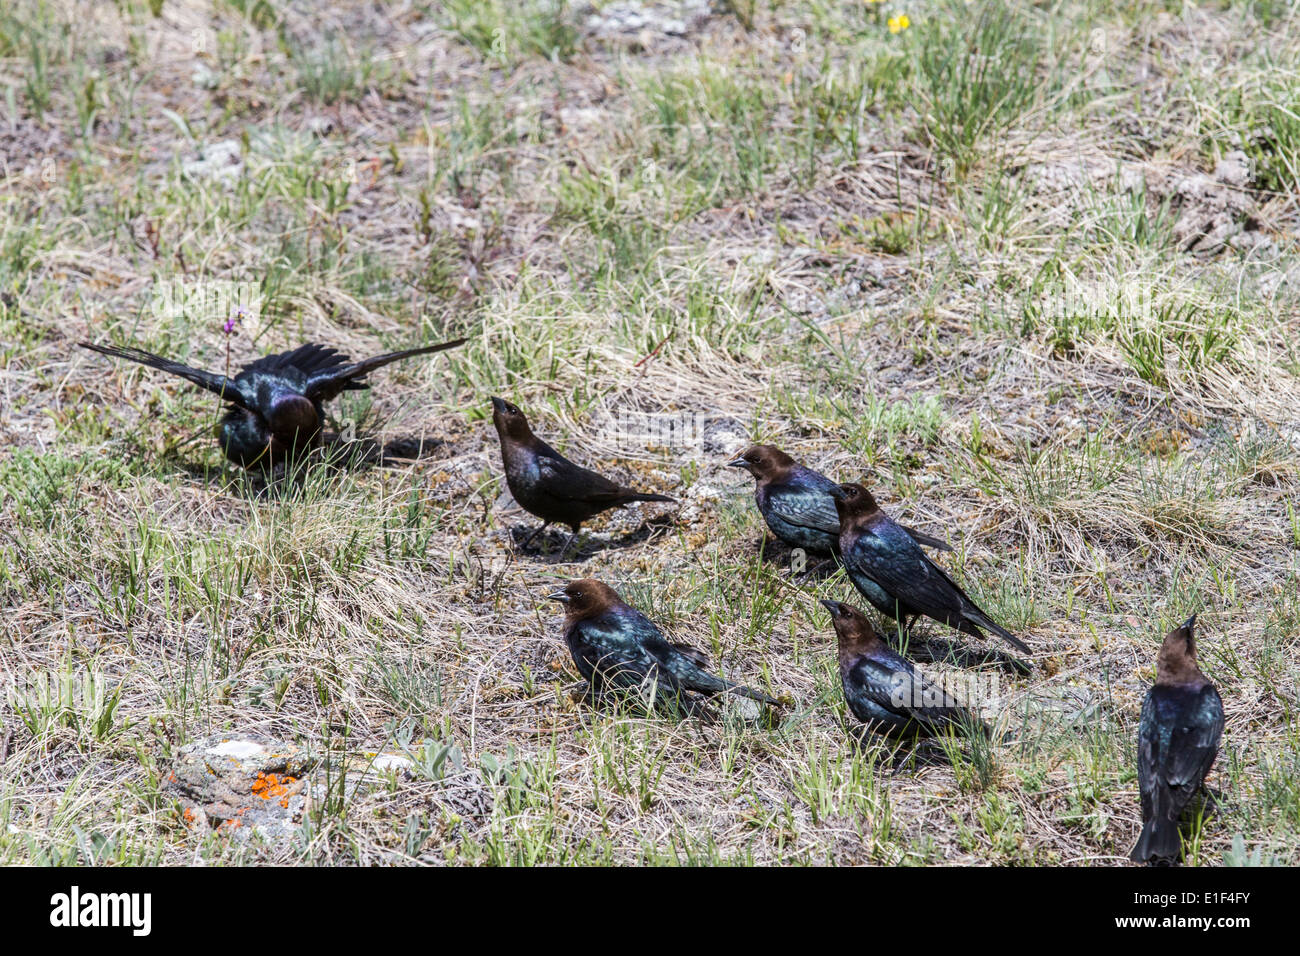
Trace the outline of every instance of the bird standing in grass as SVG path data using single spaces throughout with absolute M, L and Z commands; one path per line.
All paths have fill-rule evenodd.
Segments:
M 1195 615 L 1167 635 L 1157 657 L 1157 679 L 1146 695 L 1141 712 L 1138 740 L 1138 768 L 1143 828 L 1130 857 L 1133 861 L 1157 864 L 1175 864 L 1181 856 L 1180 818 L 1194 795 L 1199 791 L 1216 757 L 1224 725 L 1224 711 L 1219 693 L 1198 667 L 1194 635 Z
M 752 445 L 728 462 L 729 466 L 746 469 L 756 480 L 755 497 L 758 508 L 768 527 L 776 537 L 788 545 L 822 557 L 837 555 L 840 524 L 833 494 L 836 483 L 820 473 L 797 462 L 782 450 L 772 445 Z M 953 550 L 946 542 L 905 527 L 908 534 L 921 545 L 945 551 Z
M 976 637 L 982 637 L 982 629 L 990 630 L 1021 652 L 1030 653 L 1029 648 L 1007 630 L 991 620 L 941 568 L 927 557 L 910 534 L 883 512 L 865 487 L 851 483 L 836 486 L 833 492 L 840 521 L 839 545 L 849 577 L 858 589 L 877 610 L 904 623 L 904 631 L 915 616 L 926 616 Z
M 363 390 L 370 387 L 362 378 L 376 369 L 401 359 L 442 351 L 463 344 L 463 338 L 428 346 L 397 351 L 353 363 L 347 355 L 327 346 L 309 343 L 291 351 L 267 356 L 246 365 L 233 377 L 200 370 L 135 348 L 101 346 L 83 342 L 79 346 L 113 357 L 127 359 L 183 378 L 215 394 L 231 404 L 219 427 L 218 441 L 228 460 L 245 468 L 269 469 L 319 445 L 324 415 L 323 404 L 346 390 Z
M 838 642 L 839 669 L 845 698 L 853 714 L 875 732 L 894 739 L 912 739 L 935 736 L 949 729 L 965 734 L 975 733 L 990 736 L 987 726 L 941 687 L 916 672 L 913 663 L 898 654 L 877 636 L 869 620 L 854 606 L 823 599 L 822 604 L 830 611 Z
M 598 694 L 608 687 L 629 689 L 653 685 L 657 701 L 678 704 L 691 713 L 698 712 L 698 704 L 688 694 L 713 695 L 724 691 L 775 707 L 779 702 L 768 695 L 712 674 L 707 657 L 697 649 L 668 641 L 657 626 L 638 610 L 626 604 L 612 588 L 592 578 L 572 582 L 547 596 L 566 605 L 564 636 L 578 670 Z
M 532 432 L 526 417 L 517 406 L 500 398 L 492 397 L 493 419 L 500 442 L 507 483 L 512 495 L 522 508 L 545 522 L 524 541 L 525 547 L 552 523 L 558 522 L 570 526 L 571 534 L 560 554 L 566 554 L 578 534 L 581 524 L 601 512 L 633 502 L 673 502 L 673 498 L 660 494 L 639 492 L 616 483 L 568 460 Z

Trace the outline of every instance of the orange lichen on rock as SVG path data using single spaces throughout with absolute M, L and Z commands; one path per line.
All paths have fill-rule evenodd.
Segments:
M 252 793 L 267 801 L 274 797 L 283 798 L 280 802 L 281 807 L 287 807 L 287 801 L 290 791 L 288 787 L 296 782 L 296 778 L 288 775 L 281 776 L 274 773 L 268 774 L 260 771 L 251 786 Z

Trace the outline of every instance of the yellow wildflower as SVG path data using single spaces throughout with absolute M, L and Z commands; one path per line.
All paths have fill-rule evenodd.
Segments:
M 888 25 L 891 34 L 897 34 L 909 28 L 910 24 L 910 18 L 905 14 L 889 18 Z

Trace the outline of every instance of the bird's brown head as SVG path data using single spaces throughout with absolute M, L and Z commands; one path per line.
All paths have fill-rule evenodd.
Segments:
M 619 596 L 612 588 L 600 581 L 591 578 L 571 581 L 562 588 L 547 595 L 549 599 L 558 601 L 565 605 L 567 620 L 581 620 L 599 615 L 609 608 L 622 602 Z
M 504 439 L 508 437 L 517 441 L 525 441 L 531 438 L 532 434 L 526 417 L 519 407 L 504 399 L 494 396 L 491 400 L 493 411 L 493 421 L 500 438 Z
M 820 600 L 830 613 L 838 640 L 840 660 L 843 660 L 869 648 L 879 640 L 871 623 L 861 610 L 851 605 L 831 600 Z
M 795 463 L 792 458 L 776 446 L 755 444 L 750 446 L 727 462 L 728 466 L 746 469 L 753 476 L 760 481 L 782 480 Z
M 305 445 L 316 436 L 320 429 L 320 421 L 313 403 L 305 396 L 290 393 L 275 398 L 265 416 L 270 430 L 278 439 L 287 444 Z
M 1195 637 L 1196 614 L 1179 627 L 1169 632 L 1163 642 L 1157 658 L 1157 674 L 1156 683 L 1164 685 L 1181 685 L 1205 680 L 1197 664 Z
M 842 526 L 847 522 L 852 523 L 872 516 L 880 510 L 873 496 L 865 486 L 857 483 L 847 483 L 836 486 L 831 492 Z

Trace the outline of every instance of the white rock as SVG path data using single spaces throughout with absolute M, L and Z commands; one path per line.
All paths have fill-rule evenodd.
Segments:
M 264 749 L 260 744 L 245 740 L 230 740 L 213 747 L 209 752 L 215 756 L 226 756 L 241 760 L 263 753 Z
M 206 146 L 200 150 L 199 158 L 184 164 L 182 170 L 185 175 L 197 179 L 214 179 L 226 181 L 233 180 L 239 176 L 243 169 L 243 163 L 240 143 L 235 140 L 226 140 Z

